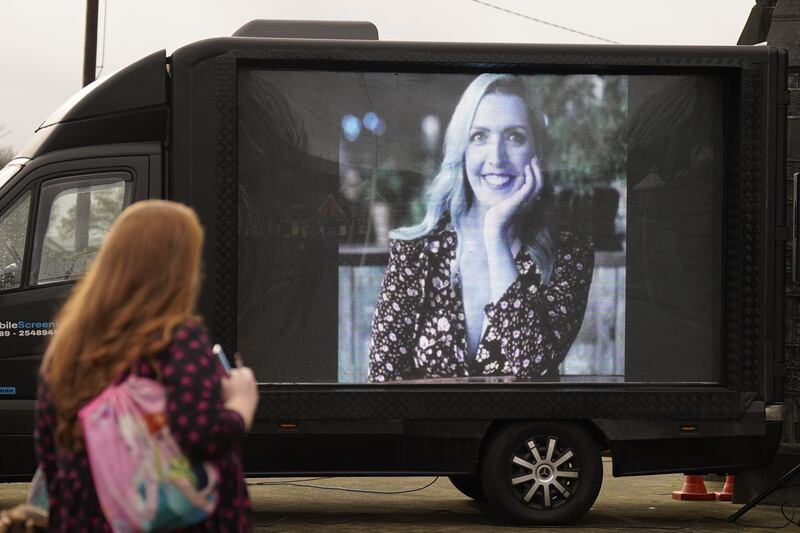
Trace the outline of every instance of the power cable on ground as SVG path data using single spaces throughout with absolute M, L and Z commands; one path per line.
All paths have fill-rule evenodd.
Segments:
M 781 529 L 793 524 L 800 525 L 800 521 L 794 519 L 795 513 L 793 507 L 791 515 L 787 515 L 785 508 L 787 501 L 780 506 L 780 511 L 786 522 L 780 525 L 770 525 L 745 523 L 740 521 L 730 522 L 725 518 L 713 517 L 704 517 L 679 526 L 664 526 L 660 527 L 643 524 L 632 524 L 628 522 L 617 524 L 585 524 L 550 526 L 537 525 L 532 527 L 547 529 L 617 529 L 663 531 L 679 531 L 697 528 L 702 522 L 721 522 L 744 529 L 774 530 Z M 326 521 L 311 519 L 299 514 L 289 514 L 267 523 L 252 523 L 257 527 L 268 528 L 293 519 L 302 522 L 314 525 L 341 525 L 353 522 L 360 517 L 383 523 L 400 524 L 409 524 L 426 522 L 438 515 L 447 515 L 460 516 L 457 512 L 440 509 L 431 512 L 420 518 L 404 520 L 400 519 L 396 520 L 370 513 L 357 513 L 350 515 L 343 519 L 334 521 Z M 272 482 L 250 482 L 249 486 L 259 486 L 280 485 L 346 492 L 385 495 L 407 494 L 424 490 L 433 485 L 439 478 L 438 476 L 431 481 L 420 487 L 398 491 L 379 491 L 332 486 L 316 485 L 307 482 L 333 478 L 324 477 Z M 463 522 L 492 526 L 506 526 L 510 524 L 502 522 L 492 522 L 466 518 Z

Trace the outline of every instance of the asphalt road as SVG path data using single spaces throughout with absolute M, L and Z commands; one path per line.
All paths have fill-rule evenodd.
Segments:
M 249 479 L 249 489 L 254 509 L 254 524 L 257 531 L 378 531 L 395 532 L 450 531 L 545 530 L 549 528 L 526 528 L 507 524 L 488 507 L 468 499 L 450 485 L 448 479 L 431 477 L 395 478 L 330 478 L 305 481 L 297 478 L 285 479 Z M 681 489 L 683 477 L 679 475 L 647 476 L 628 478 L 612 478 L 610 460 L 605 459 L 605 474 L 604 483 L 599 498 L 590 512 L 568 530 L 575 531 L 762 531 L 792 524 L 783 516 L 780 507 L 760 505 L 748 513 L 735 525 L 724 520 L 742 506 L 725 502 L 689 502 L 673 500 L 670 492 Z M 24 502 L 27 487 L 25 483 L 0 484 L 0 510 Z M 721 483 L 707 482 L 708 490 L 721 490 Z M 794 510 L 789 507 L 783 510 L 790 516 Z M 800 509 L 796 519 L 800 523 Z M 548 529 L 567 530 L 562 527 Z

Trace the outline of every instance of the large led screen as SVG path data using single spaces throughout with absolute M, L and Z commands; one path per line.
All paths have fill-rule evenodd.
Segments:
M 239 163 L 238 346 L 261 381 L 291 383 L 718 382 L 720 374 L 720 245 L 724 98 L 721 80 L 706 76 L 546 75 L 362 72 L 244 69 L 238 75 Z

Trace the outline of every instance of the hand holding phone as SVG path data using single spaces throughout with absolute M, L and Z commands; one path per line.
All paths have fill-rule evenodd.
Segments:
M 221 347 L 215 346 L 213 350 L 220 358 L 229 376 L 222 379 L 222 395 L 225 407 L 239 413 L 244 421 L 246 430 L 250 429 L 259 400 L 258 386 L 253 373 L 251 369 L 243 366 L 243 361 L 241 356 L 237 351 L 234 355 L 235 368 L 231 369 L 226 357 Z

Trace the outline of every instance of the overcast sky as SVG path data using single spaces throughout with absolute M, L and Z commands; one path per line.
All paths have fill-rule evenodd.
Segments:
M 260 18 L 316 20 L 369 20 L 377 26 L 381 40 L 414 41 L 564 43 L 601 44 L 598 40 L 526 18 L 522 15 L 625 44 L 734 45 L 755 0 L 360 0 L 100 0 L 98 65 L 103 65 L 101 77 L 155 50 L 166 49 L 168 53 L 187 43 L 204 38 L 228 36 L 247 21 Z M 5 128 L 0 144 L 21 148 L 42 120 L 81 87 L 86 0 L 1 0 L 0 5 L 0 126 Z M 490 4 L 519 14 L 498 10 L 485 4 Z

